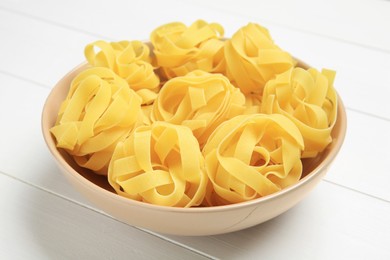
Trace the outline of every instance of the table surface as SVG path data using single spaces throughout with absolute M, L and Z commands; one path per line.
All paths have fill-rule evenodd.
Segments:
M 390 155 L 390 2 L 381 0 L 275 1 L 224 0 L 106 1 L 1 0 L 0 5 L 0 120 L 2 125 L 0 132 L 0 259 L 197 259 L 208 258 L 241 259 L 390 259 L 390 171 L 388 165 Z M 278 45 L 316 68 L 329 68 L 337 71 L 335 85 L 347 108 L 348 124 L 347 136 L 342 150 L 326 176 L 309 196 L 291 210 L 263 224 L 235 233 L 203 237 L 186 237 L 162 235 L 124 224 L 97 209 L 77 193 L 58 170 L 43 141 L 40 126 L 41 111 L 46 98 L 51 89 L 64 74 L 84 59 L 83 49 L 86 44 L 101 39 L 109 41 L 147 39 L 154 28 L 167 22 L 180 21 L 189 24 L 199 18 L 212 22 L 220 22 L 225 28 L 227 38 L 239 28 L 250 22 L 255 22 L 267 27 Z

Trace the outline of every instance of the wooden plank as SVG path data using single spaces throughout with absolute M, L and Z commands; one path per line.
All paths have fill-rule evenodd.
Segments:
M 390 53 L 382 52 L 343 42 L 338 41 L 315 35 L 308 35 L 307 33 L 291 31 L 277 26 L 268 26 L 276 42 L 295 56 L 305 61 L 316 69 L 328 68 L 336 71 L 335 87 L 347 107 L 360 111 L 362 111 L 390 120 L 390 104 L 387 100 L 390 95 L 390 78 L 388 72 L 390 69 Z
M 334 163 L 331 167 L 325 179 L 332 182 L 372 195 L 390 202 L 389 183 L 390 183 L 388 161 L 390 157 L 390 139 L 388 135 L 390 132 L 390 122 L 386 120 L 374 118 L 370 116 L 352 111 L 347 111 L 348 125 L 345 142 L 339 154 Z
M 84 60 L 83 53 L 83 46 L 95 39 L 95 38 L 81 33 L 70 31 L 67 29 L 45 24 L 43 22 L 9 13 L 0 9 L 0 32 L 8 37 L 2 37 L 0 44 L 0 54 L 1 60 L 0 67 L 0 71 L 21 77 L 41 84 L 45 86 L 52 86 L 70 70 Z
M 0 171 L 7 173 L 25 181 L 47 189 L 73 199 L 87 203 L 69 184 L 58 169 L 43 139 L 40 122 L 41 122 L 41 114 L 44 102 L 50 90 L 48 88 L 40 87 L 29 82 L 0 74 L 0 79 L 3 83 L 1 88 L 0 103 L 0 121 L 2 125 L 0 139 Z
M 245 1 L 223 0 L 212 1 L 202 0 L 191 1 L 191 3 L 197 6 L 218 11 L 224 11 L 234 16 L 238 15 L 253 20 L 258 20 L 264 23 L 278 25 L 296 30 L 318 35 L 374 49 L 390 52 L 390 39 L 386 32 L 390 31 L 390 3 L 387 1 L 378 1 L 362 0 L 358 1 L 350 0 L 343 0 L 313 1 L 307 0 L 287 1 L 283 0 L 269 1 L 263 1 L 243 0 Z
M 84 60 L 83 49 L 86 44 L 100 38 L 97 32 L 109 39 L 147 39 L 150 31 L 162 23 L 172 21 L 172 17 L 188 24 L 198 18 L 197 13 L 201 12 L 202 7 L 192 7 L 185 4 L 178 4 L 180 16 L 170 15 L 171 10 L 155 19 L 144 19 L 145 11 L 144 7 L 136 5 L 134 10 L 139 9 L 139 13 L 125 16 L 116 16 L 112 22 L 108 23 L 103 19 L 98 19 L 102 12 L 110 11 L 111 5 L 106 11 L 106 5 L 93 4 L 99 11 L 91 13 L 92 19 L 84 19 L 84 9 L 74 9 L 67 1 L 57 7 L 52 7 L 53 3 L 49 2 L 47 8 L 40 8 L 38 4 L 28 2 L 21 11 L 16 12 L 4 10 L 0 10 L 0 30 L 3 34 L 8 36 L 0 42 L 0 55 L 4 61 L 0 65 L 0 71 L 14 74 L 50 86 L 56 83 L 66 72 Z M 390 120 L 390 104 L 387 100 L 390 95 L 390 78 L 388 74 L 390 67 L 390 53 L 371 49 L 317 35 L 310 34 L 270 23 L 266 23 L 277 44 L 318 69 L 329 68 L 337 71 L 335 86 L 348 107 Z M 228 38 L 238 28 L 246 24 L 250 21 L 259 22 L 261 21 L 237 15 L 233 16 L 229 13 L 216 10 L 207 10 L 202 12 L 205 20 L 219 22 L 225 26 Z M 134 29 L 134 21 L 146 21 Z M 74 19 L 68 19 L 68 13 L 74 13 Z M 157 11 L 152 9 L 150 15 Z M 40 20 L 39 16 L 46 18 Z
M 295 207 L 284 214 L 260 225 L 245 230 L 223 235 L 204 237 L 170 237 L 175 240 L 222 259 L 338 259 L 390 259 L 390 253 L 388 242 L 390 238 L 390 224 L 388 220 L 390 216 L 390 204 L 386 202 L 322 181 L 319 186 L 303 201 Z
M 297 31 L 302 31 L 312 34 L 317 34 L 322 36 L 382 50 L 390 51 L 390 39 L 385 32 L 390 30 L 390 4 L 386 1 L 354 0 L 332 0 L 324 2 L 320 1 L 300 0 L 292 2 L 281 0 L 271 1 L 259 1 L 247 0 L 241 1 L 227 0 L 217 0 L 213 1 L 201 0 L 183 2 L 178 0 L 156 1 L 149 1 L 149 5 L 142 2 L 133 2 L 127 6 L 125 2 L 118 0 L 106 4 L 102 1 L 96 1 L 88 0 L 81 3 L 75 0 L 68 1 L 64 3 L 53 3 L 52 1 L 42 0 L 31 2 L 26 0 L 18 1 L 5 0 L 0 5 L 3 9 L 28 14 L 43 20 L 64 24 L 76 30 L 84 31 L 98 35 L 103 35 L 113 37 L 116 31 L 113 27 L 125 32 L 130 27 L 132 33 L 144 33 L 142 29 L 158 22 L 173 18 L 182 20 L 201 18 L 206 19 L 210 13 L 214 13 L 216 18 L 222 11 L 231 17 L 243 17 L 247 20 L 255 20 L 263 23 L 277 25 Z M 144 15 L 148 14 L 151 19 L 142 19 L 142 25 L 133 23 L 129 24 L 123 21 L 130 19 L 135 19 Z M 100 17 L 114 14 L 109 23 Z M 85 12 L 85 10 L 91 10 L 92 5 L 94 12 Z M 83 19 L 86 15 L 90 19 Z M 116 8 L 121 5 L 124 8 Z M 109 30 L 112 34 L 106 34 Z
M 0 242 L 1 246 L 0 258 L 5 259 L 205 259 L 209 257 L 182 247 L 146 232 L 117 221 L 109 217 L 53 195 L 4 175 L 0 173 L 0 205 L 2 212 L 0 216 Z

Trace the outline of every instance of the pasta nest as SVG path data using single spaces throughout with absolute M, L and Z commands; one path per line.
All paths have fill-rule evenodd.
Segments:
M 76 163 L 83 167 L 90 169 L 98 173 L 106 175 L 109 162 L 117 142 L 127 136 L 139 122 L 141 117 L 141 100 L 137 94 L 129 88 L 125 80 L 119 77 L 109 69 L 100 67 L 101 68 L 91 68 L 82 72 L 73 79 L 67 96 L 61 105 L 55 126 L 50 129 L 57 141 L 57 147 L 63 148 L 74 157 Z M 127 112 L 132 110 L 132 114 Z
M 215 128 L 224 121 L 237 115 L 242 114 L 244 110 L 245 98 L 238 88 L 234 87 L 224 75 L 220 74 L 213 74 L 198 70 L 189 73 L 185 76 L 173 78 L 166 82 L 160 92 L 153 106 L 151 113 L 152 121 L 164 121 L 179 125 L 183 125 L 188 127 L 192 130 L 194 135 L 198 140 L 202 147 Z
M 310 158 L 315 157 L 327 147 L 332 142 L 331 132 L 336 121 L 337 113 L 337 94 L 333 86 L 335 71 L 324 69 L 321 73 L 312 67 L 307 70 L 300 68 L 292 68 L 281 74 L 277 75 L 275 79 L 269 81 L 265 86 L 262 98 L 262 107 L 261 112 L 269 114 L 276 113 L 285 115 L 297 126 L 303 136 L 305 148 L 301 158 Z
M 197 206 L 201 204 L 203 200 L 208 181 L 204 169 L 204 160 L 199 148 L 199 144 L 189 128 L 175 125 L 165 122 L 156 122 L 149 126 L 140 126 L 125 140 L 117 145 L 110 164 L 108 175 L 109 182 L 119 195 L 136 200 L 163 206 L 186 207 Z
M 202 20 L 198 20 L 188 27 L 182 23 L 177 22 L 164 25 L 157 28 L 151 33 L 150 39 L 154 49 L 153 51 L 156 57 L 156 63 L 157 67 L 161 68 L 160 73 L 165 79 L 170 79 L 179 76 L 183 76 L 191 71 L 199 69 L 208 72 L 212 72 L 216 73 L 225 71 L 224 50 L 224 42 L 221 38 L 224 33 L 223 27 L 217 23 L 208 23 Z
M 271 194 L 297 182 L 301 178 L 302 171 L 301 152 L 304 148 L 303 140 L 298 128 L 285 116 L 277 114 L 270 115 L 262 114 L 237 116 L 221 124 L 212 134 L 204 147 L 203 152 L 205 159 L 206 171 L 212 187 L 207 190 L 205 204 L 210 206 L 230 204 L 246 201 Z
M 142 99 L 142 104 L 151 104 L 157 96 L 157 92 L 159 91 L 160 83 L 159 77 L 155 74 L 154 69 L 151 63 L 150 50 L 146 44 L 140 41 L 128 41 L 112 42 L 110 43 L 100 40 L 87 45 L 84 50 L 85 56 L 89 64 L 96 67 L 104 67 L 109 68 L 122 78 L 126 80 L 128 84 Z
M 257 24 L 249 23 L 248 25 L 241 28 L 233 35 L 231 39 L 227 40 L 224 50 L 226 62 L 226 74 L 233 84 L 240 88 L 244 94 L 256 93 L 261 95 L 265 83 L 276 75 L 285 71 L 294 66 L 295 62 L 289 53 L 282 50 L 274 43 L 267 29 Z

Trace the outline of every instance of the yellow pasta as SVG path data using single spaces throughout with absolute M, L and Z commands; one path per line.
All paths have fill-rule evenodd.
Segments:
M 244 94 L 254 93 L 261 94 L 265 83 L 276 75 L 285 71 L 294 66 L 295 63 L 290 54 L 280 49 L 273 41 L 267 29 L 257 24 L 251 23 L 243 27 L 235 33 L 231 39 L 227 40 L 224 51 L 227 67 L 227 77 L 232 80 L 232 83 L 239 87 Z
M 205 204 L 211 206 L 243 202 L 271 194 L 297 182 L 300 178 L 302 173 L 302 166 L 300 155 L 303 148 L 303 139 L 297 127 L 287 117 L 276 114 L 271 115 L 259 114 L 237 116 L 221 124 L 210 137 L 204 147 L 203 152 L 205 159 L 206 171 L 212 185 L 208 190 L 206 195 Z
M 245 109 L 243 113 L 246 114 L 256 114 L 261 113 L 261 99 L 262 99 L 260 94 L 252 93 L 250 94 L 245 95 L 245 101 L 246 99 L 245 105 Z
M 178 22 L 161 25 L 150 34 L 150 45 L 137 41 L 106 42 L 100 40 L 87 45 L 84 50 L 85 57 L 91 66 L 76 76 L 71 83 L 67 96 L 61 105 L 55 125 L 50 130 L 56 141 L 56 145 L 70 154 L 77 164 L 98 174 L 106 175 L 109 183 L 119 195 L 135 200 L 157 205 L 176 207 L 215 206 L 242 202 L 269 195 L 298 182 L 302 174 L 302 158 L 314 158 L 332 142 L 331 131 L 337 118 L 337 95 L 333 85 L 335 71 L 294 68 L 296 63 L 290 54 L 276 46 L 267 29 L 257 24 L 251 23 L 239 29 L 231 39 L 223 39 L 224 29 L 220 24 L 198 20 L 189 26 Z
M 297 125 L 303 136 L 305 144 L 305 149 L 302 155 L 303 158 L 314 157 L 320 152 L 324 150 L 328 144 L 332 142 L 331 131 L 335 123 L 337 115 L 337 95 L 333 85 L 335 72 L 330 70 L 322 70 L 321 73 L 312 68 L 307 70 L 300 68 L 293 68 L 279 75 L 273 80 L 269 81 L 265 86 L 262 101 L 262 112 L 270 114 L 273 113 L 279 113 L 288 117 Z
M 201 204 L 205 195 L 206 188 L 208 180 L 204 170 L 204 160 L 199 148 L 199 144 L 193 135 L 190 129 L 184 126 L 175 125 L 164 122 L 156 122 L 149 126 L 139 126 L 125 141 L 118 143 L 112 158 L 109 168 L 108 179 L 111 185 L 118 194 L 132 199 L 157 205 L 177 207 L 186 207 L 197 206 Z
M 153 102 L 157 95 L 160 82 L 158 76 L 154 73 L 154 69 L 151 63 L 150 50 L 147 45 L 139 41 L 128 41 L 114 42 L 110 43 L 100 40 L 87 45 L 85 48 L 85 56 L 89 64 L 93 66 L 98 66 L 110 68 L 112 70 L 118 75 L 126 80 L 131 88 L 142 98 L 142 104 L 149 104 Z M 95 48 L 100 49 L 101 50 L 95 53 Z
M 100 67 L 98 68 L 90 68 L 80 73 L 72 82 L 67 97 L 61 105 L 56 125 L 50 129 L 57 142 L 57 147 L 63 148 L 74 157 L 75 161 L 81 166 L 92 170 L 103 175 L 107 175 L 107 168 L 117 141 L 123 138 L 130 132 L 140 119 L 141 106 L 141 101 L 134 91 L 129 88 L 126 82 L 109 69 Z
M 152 124 L 151 113 L 153 106 L 153 104 L 149 105 L 143 105 L 141 108 L 143 116 L 142 117 L 142 121 L 143 125 L 148 125 Z
M 185 75 L 189 72 L 198 69 L 208 72 L 221 72 L 225 71 L 224 51 L 224 42 L 220 38 L 224 35 L 224 30 L 222 26 L 216 23 L 208 23 L 202 20 L 198 20 L 188 27 L 182 23 L 176 22 L 163 25 L 155 29 L 151 34 L 150 39 L 153 46 L 158 66 L 161 67 L 161 74 L 167 79 Z
M 234 87 L 225 76 L 218 74 L 213 74 L 198 70 L 186 74 L 186 76 L 178 77 L 171 79 L 164 84 L 153 106 L 151 118 L 155 121 L 164 121 L 176 124 L 181 124 L 189 127 L 197 138 L 201 146 L 205 143 L 208 137 L 219 124 L 228 119 L 240 114 L 244 111 L 245 98 L 238 88 Z

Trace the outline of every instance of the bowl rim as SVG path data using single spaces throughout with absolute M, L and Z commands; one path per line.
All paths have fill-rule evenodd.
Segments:
M 339 124 L 339 137 L 329 145 L 333 146 L 332 151 L 310 172 L 296 183 L 281 190 L 266 196 L 243 202 L 232 204 L 208 207 L 190 207 L 188 208 L 157 205 L 130 199 L 105 189 L 85 178 L 66 162 L 55 145 L 54 139 L 49 131 L 50 127 L 48 120 L 49 116 L 49 105 L 56 91 L 58 91 L 58 85 L 76 71 L 86 66 L 86 62 L 83 62 L 71 70 L 57 82 L 51 90 L 46 99 L 43 108 L 41 116 L 41 129 L 45 142 L 56 162 L 65 168 L 69 176 L 73 178 L 89 189 L 119 203 L 128 205 L 140 207 L 151 210 L 180 213 L 212 213 L 221 212 L 254 206 L 258 204 L 268 202 L 286 195 L 304 185 L 312 179 L 333 161 L 339 152 L 341 148 L 345 138 L 347 126 L 347 120 L 346 109 L 342 100 L 336 90 L 337 96 L 337 124 Z M 295 59 L 304 67 L 311 67 L 301 60 Z

